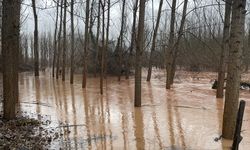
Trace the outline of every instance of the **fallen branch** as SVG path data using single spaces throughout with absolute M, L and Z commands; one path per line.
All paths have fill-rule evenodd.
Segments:
M 66 128 L 71 127 L 83 126 L 87 126 L 84 124 L 80 124 L 76 125 L 62 125 L 55 128 L 63 128 L 68 127 Z
M 31 104 L 44 106 L 49 107 L 53 107 L 44 103 L 32 102 L 21 102 L 19 103 Z
M 200 109 L 207 110 L 207 108 L 203 107 L 199 107 L 185 106 L 173 106 L 176 107 L 184 108 L 195 109 Z

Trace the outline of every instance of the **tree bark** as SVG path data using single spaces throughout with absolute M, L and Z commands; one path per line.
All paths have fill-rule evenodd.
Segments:
M 65 73 L 66 57 L 66 45 L 67 47 L 66 41 L 67 43 L 66 37 L 67 39 L 66 34 L 66 25 L 67 11 L 66 13 L 67 9 L 67 0 L 64 0 L 64 12 L 63 27 L 63 53 L 62 62 L 63 60 L 62 65 L 62 81 L 65 81 Z
M 139 17 L 138 32 L 137 36 L 136 53 L 135 71 L 135 85 L 134 106 L 137 107 L 141 107 L 141 82 L 142 72 L 141 59 L 143 51 L 144 45 L 144 27 L 145 9 L 145 0 L 140 0 L 139 11 Z
M 18 58 L 20 43 L 19 38 L 20 40 L 20 10 L 21 8 L 20 3 L 21 5 L 20 0 L 3 0 L 2 5 L 3 3 L 2 28 L 2 53 L 3 61 L 2 65 L 3 71 L 3 118 L 9 120 L 14 119 L 16 115 L 16 102 L 18 102 Z
M 223 125 L 222 134 L 223 138 L 229 139 L 233 139 L 236 124 L 236 120 L 239 101 L 239 90 L 241 75 L 242 54 L 243 48 L 243 36 L 245 20 L 246 10 L 245 11 L 246 4 L 246 0 L 233 0 L 232 11 L 231 31 L 230 35 L 229 54 L 229 58 L 227 76 L 227 82 L 225 96 L 225 102 L 223 118 Z
M 36 1 L 34 0 L 32 0 L 32 4 L 34 19 L 34 26 L 35 24 L 34 31 L 34 55 L 35 59 L 34 64 L 35 72 L 35 76 L 39 76 L 39 59 L 38 44 L 38 19 L 36 9 Z
M 70 84 L 73 84 L 74 80 L 74 58 L 75 48 L 74 43 L 75 45 L 74 29 L 74 0 L 71 0 L 71 14 L 70 12 L 71 18 L 71 62 L 70 77 Z
M 85 13 L 86 11 L 85 18 L 86 18 L 85 23 L 85 37 L 84 41 L 85 39 L 84 46 L 84 51 L 83 66 L 83 73 L 82 88 L 86 88 L 86 82 L 87 80 L 86 81 L 87 76 L 86 78 L 87 74 L 87 58 L 88 52 L 87 54 L 89 42 L 89 31 L 88 33 L 89 29 L 89 6 L 90 0 L 86 0 L 86 8 Z
M 225 15 L 224 21 L 223 38 L 222 48 L 221 52 L 219 68 L 218 77 L 218 83 L 216 97 L 219 98 L 223 98 L 224 84 L 225 74 L 227 65 L 226 60 L 228 54 L 229 48 L 230 29 L 230 24 L 232 8 L 232 0 L 226 0 Z
M 162 6 L 163 2 L 163 0 L 160 0 L 158 12 L 156 24 L 154 31 L 152 44 L 151 49 L 149 61 L 149 65 L 147 77 L 147 81 L 150 81 L 151 79 L 152 69 L 153 55 L 155 50 L 156 40 L 158 30 L 160 21 L 161 13 Z

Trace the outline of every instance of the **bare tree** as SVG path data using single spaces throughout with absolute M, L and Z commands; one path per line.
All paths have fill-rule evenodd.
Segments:
M 126 61 L 128 61 L 127 63 L 126 78 L 127 79 L 129 79 L 129 74 L 132 63 L 131 61 L 133 53 L 134 45 L 135 47 L 136 32 L 136 19 L 138 7 L 138 0 L 136 0 L 133 7 L 133 20 L 132 27 L 131 38 L 129 52 L 129 60 Z
M 71 13 L 70 11 L 71 19 L 71 62 L 70 77 L 70 83 L 73 84 L 74 80 L 74 58 L 75 48 L 74 43 L 75 45 L 74 26 L 74 0 L 71 0 Z
M 230 25 L 232 6 L 232 0 L 226 0 L 225 15 L 224 23 L 223 36 L 222 50 L 221 51 L 220 62 L 218 74 L 218 83 L 216 97 L 219 98 L 223 98 L 224 84 L 225 75 L 226 69 L 226 60 L 228 53 L 229 47 L 230 29 Z
M 34 60 L 34 44 L 33 40 L 34 42 L 34 37 L 32 35 L 30 38 L 30 45 L 31 53 L 31 57 L 32 63 Z
M 52 77 L 56 76 L 55 75 L 55 67 L 56 63 L 57 49 L 57 31 L 58 27 L 56 26 L 58 26 L 58 22 L 59 10 L 59 0 L 57 0 L 56 3 L 56 20 L 55 25 L 54 40 L 54 50 L 53 57 L 52 72 Z
M 24 40 L 23 46 L 25 51 L 25 56 L 24 54 L 25 58 L 25 61 L 24 61 L 27 65 L 28 61 L 28 46 L 29 48 L 28 41 L 28 37 L 29 36 L 25 35 L 23 40 Z
M 35 76 L 39 76 L 39 59 L 38 44 L 38 19 L 36 9 L 36 1 L 34 0 L 32 0 L 32 4 L 34 19 L 34 26 L 35 24 L 34 31 L 34 53 L 35 61 L 34 60 L 35 64 L 34 62 L 35 72 Z
M 188 1 L 189 0 L 184 0 L 183 11 L 181 20 L 176 41 L 174 39 L 174 31 L 175 25 L 174 27 L 175 22 L 176 8 L 176 0 L 173 0 L 171 16 L 170 33 L 169 43 L 169 47 L 167 61 L 167 74 L 166 89 L 170 89 L 170 87 L 173 83 L 174 77 L 175 76 L 176 64 L 177 54 L 178 56 L 179 45 L 181 38 L 183 34 L 184 26 L 186 18 L 187 5 Z
M 83 66 L 83 73 L 82 88 L 86 88 L 86 84 L 87 72 L 87 57 L 88 53 L 87 50 L 88 52 L 89 38 L 89 31 L 88 33 L 89 29 L 89 8 L 90 0 L 86 0 L 86 4 L 85 17 L 86 18 L 85 21 L 85 32 L 84 47 L 84 51 Z
M 101 0 L 99 0 L 98 5 L 97 20 L 97 27 L 96 29 L 97 31 L 95 43 L 96 43 L 96 47 L 97 51 L 95 57 L 95 77 L 96 75 L 98 70 L 99 62 L 99 58 L 98 58 L 100 51 L 99 43 L 100 29 L 101 19 L 100 21 L 101 17 Z M 100 87 L 102 87 L 101 85 Z
M 3 69 L 3 112 L 4 110 L 3 118 L 8 119 L 6 120 L 14 119 L 16 115 L 16 103 L 18 100 L 18 58 L 20 42 L 19 39 L 20 33 L 20 7 L 21 9 L 20 3 L 21 5 L 20 0 L 11 0 L 13 1 L 7 0 L 3 0 L 3 4 L 2 29 L 2 43 Z
M 100 56 L 101 54 L 100 69 L 101 67 L 100 76 L 100 93 L 103 94 L 103 86 L 104 70 L 104 62 L 105 56 L 104 58 L 105 48 L 106 48 L 105 45 L 105 4 L 106 6 L 105 0 L 102 2 L 103 1 L 99 1 L 102 3 L 100 3 L 102 6 L 102 24 L 103 22 L 102 27 L 102 46 Z
M 122 13 L 121 20 L 122 18 L 120 33 L 118 41 L 118 58 L 119 56 L 118 61 L 119 68 L 118 77 L 118 81 L 122 80 L 121 79 L 121 75 L 123 67 L 122 65 L 122 61 L 123 57 L 122 59 L 123 45 L 124 33 L 125 17 L 125 8 L 126 0 L 123 0 L 122 7 Z
M 145 0 L 140 0 L 139 11 L 139 15 L 138 32 L 137 36 L 136 53 L 135 71 L 135 85 L 134 106 L 137 107 L 141 107 L 141 84 L 142 68 L 141 59 L 144 46 L 144 27 L 145 9 Z
M 107 14 L 107 20 L 106 35 L 106 41 L 104 55 L 105 59 L 104 57 L 104 78 L 106 78 L 107 74 L 107 66 L 108 68 L 107 64 L 108 60 L 107 53 L 109 46 L 109 36 L 110 22 L 110 10 L 111 4 L 110 0 L 108 0 L 107 3 L 108 10 L 106 11 L 108 11 Z
M 60 64 L 61 48 L 61 33 L 62 29 L 63 15 L 63 0 L 61 0 L 60 6 L 61 4 L 60 13 L 60 21 L 58 35 L 57 50 L 57 58 L 56 62 L 57 60 L 56 64 L 57 62 L 56 67 L 57 67 L 56 70 L 56 79 L 60 78 L 59 77 L 59 73 L 61 72 L 60 69 Z
M 170 56 L 173 55 L 173 50 L 172 50 L 174 47 L 175 30 L 175 26 L 176 14 L 176 0 L 173 0 L 172 2 L 171 13 L 170 28 L 170 32 L 169 41 L 166 59 L 167 74 L 166 87 L 168 89 L 170 89 L 171 81 L 171 77 L 170 79 L 171 73 L 171 68 L 173 60 L 170 59 L 174 59 Z
M 161 14 L 162 4 L 163 6 L 163 0 L 160 0 L 158 12 L 156 24 L 153 35 L 153 39 L 151 49 L 149 61 L 149 65 L 147 77 L 147 81 L 150 81 L 152 72 L 152 65 L 154 50 L 155 52 L 156 39 L 159 26 Z
M 225 97 L 225 102 L 223 118 L 223 123 L 222 136 L 227 139 L 233 139 L 236 124 L 236 120 L 239 101 L 239 90 L 241 75 L 242 54 L 243 48 L 244 27 L 245 21 L 246 9 L 245 11 L 246 4 L 246 0 L 233 0 L 232 11 L 231 31 L 230 35 L 229 54 L 229 58 L 227 76 L 227 81 Z
M 67 11 L 67 0 L 64 0 L 64 12 L 63 27 L 63 53 L 62 62 L 63 60 L 62 65 L 62 81 L 65 81 L 65 73 L 66 57 L 66 45 L 67 47 L 66 42 L 67 42 L 66 37 L 67 39 L 66 34 L 66 27 Z

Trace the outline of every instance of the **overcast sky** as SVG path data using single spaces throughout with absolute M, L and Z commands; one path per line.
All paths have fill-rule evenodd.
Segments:
M 40 33 L 45 32 L 50 32 L 48 31 L 54 32 L 56 11 L 55 13 L 55 5 L 52 0 L 37 0 L 37 5 L 38 9 L 37 10 L 38 14 L 39 30 Z M 22 17 L 24 21 L 22 25 L 22 33 L 28 33 L 32 34 L 34 29 L 34 23 L 32 10 L 31 5 L 31 0 L 24 0 L 22 7 Z M 111 37 L 116 38 L 119 34 L 121 18 L 121 0 L 119 2 L 112 6 L 111 11 L 111 22 L 110 26 L 111 32 Z M 157 12 L 158 10 L 159 0 L 153 0 L 149 0 L 146 4 L 146 26 L 152 30 L 152 22 L 153 18 L 156 19 Z M 163 9 L 161 20 L 161 29 L 167 20 L 169 23 L 170 17 L 170 10 L 171 0 L 164 0 Z M 132 24 L 132 11 L 131 9 L 135 0 L 126 0 L 126 13 L 128 17 L 127 21 L 128 35 Z M 85 16 L 85 3 L 82 2 L 85 0 L 75 0 L 78 2 L 75 6 L 74 12 L 83 17 Z M 84 23 L 82 19 L 83 18 L 75 17 L 75 26 L 76 30 L 83 31 L 84 27 Z M 210 15 L 208 12 L 208 17 L 212 17 L 219 18 L 218 12 L 220 11 L 217 6 L 216 8 L 211 8 Z M 216 0 L 210 0 L 206 1 L 202 0 L 195 0 L 199 6 L 207 4 L 217 4 Z M 182 9 L 182 4 L 183 0 L 177 0 L 178 2 L 177 16 L 179 19 Z M 197 20 L 200 18 L 195 18 L 195 14 L 189 14 L 187 19 L 188 21 L 193 20 Z M 194 8 L 193 0 L 189 0 L 188 12 Z M 68 19 L 67 27 L 70 28 L 70 23 Z M 118 0 L 111 0 L 112 4 Z M 223 15 L 223 5 L 221 9 Z M 224 3 L 220 0 L 219 0 L 222 4 Z M 39 9 L 43 7 L 45 9 Z M 69 20 L 69 12 L 68 15 L 67 13 Z M 154 9 L 151 8 L 154 6 Z M 151 16 L 154 14 L 154 17 Z M 69 8 L 68 9 L 70 12 Z
M 38 14 L 39 30 L 41 32 L 53 31 L 55 26 L 54 20 L 56 15 L 55 9 L 55 5 L 52 0 L 37 0 L 37 5 L 38 9 L 37 9 Z M 23 19 L 26 18 L 23 24 L 22 25 L 22 32 L 28 33 L 26 32 L 28 32 L 32 33 L 33 31 L 34 23 L 32 10 L 31 5 L 31 0 L 24 0 L 22 7 L 22 13 Z M 111 32 L 112 36 L 116 36 L 120 29 L 121 15 L 121 2 L 112 6 L 111 11 Z M 146 7 L 146 20 L 150 26 L 151 23 L 152 25 L 152 12 L 156 16 L 158 10 L 159 0 L 153 0 L 153 3 L 152 2 L 152 0 L 151 0 L 147 2 Z M 134 0 L 126 0 L 127 5 L 126 6 L 126 12 L 128 16 L 127 23 L 127 24 L 131 25 L 132 23 L 132 11 L 131 9 L 133 5 Z M 79 15 L 84 17 L 85 11 L 85 5 L 84 3 L 82 4 L 77 4 L 74 11 Z M 83 20 L 77 17 L 75 19 L 75 23 L 77 27 L 81 30 L 84 29 L 84 25 Z M 170 8 L 166 1 L 164 0 L 164 5 L 163 7 L 164 11 L 162 16 L 166 14 L 166 10 L 169 10 Z M 118 0 L 110 0 L 112 4 Z M 152 11 L 152 5 L 154 6 L 154 11 Z M 82 2 L 82 0 L 77 0 L 78 2 Z M 164 19 L 166 18 L 162 17 L 162 20 L 166 20 Z M 46 9 L 39 9 L 40 8 L 48 8 Z M 68 22 L 68 27 L 70 24 L 70 22 Z M 154 17 L 155 20 L 157 18 L 155 17 Z M 69 18 L 69 13 L 68 16 Z

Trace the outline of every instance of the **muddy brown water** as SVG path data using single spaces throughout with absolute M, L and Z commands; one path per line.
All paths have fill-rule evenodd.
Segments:
M 219 150 L 230 149 L 231 141 L 225 140 L 213 141 L 221 135 L 223 108 L 223 99 L 215 99 L 215 90 L 211 90 L 211 79 L 215 78 L 215 74 L 211 73 L 205 73 L 199 74 L 182 72 L 178 73 L 172 90 L 165 90 L 165 82 L 164 73 L 153 74 L 153 80 L 149 83 L 145 81 L 145 76 L 143 76 L 142 89 L 142 108 L 134 108 L 133 104 L 134 81 L 132 78 L 128 80 L 123 79 L 120 83 L 116 77 L 108 77 L 105 83 L 103 97 L 99 93 L 99 78 L 88 78 L 87 85 L 87 89 L 81 89 L 81 75 L 75 75 L 75 85 L 70 85 L 68 81 L 64 82 L 52 78 L 49 72 L 41 73 L 40 78 L 35 78 L 32 73 L 22 73 L 19 80 L 20 106 L 21 110 L 31 113 L 44 115 L 49 117 L 52 121 L 51 126 L 56 127 L 62 123 L 69 127 L 60 127 L 64 133 L 63 140 L 53 143 L 51 148 L 74 149 L 138 149 L 156 150 L 160 149 L 171 150 Z M 241 91 L 240 97 L 247 101 L 247 105 L 242 130 L 243 140 L 240 145 L 240 150 L 245 150 L 250 149 L 250 91 Z

